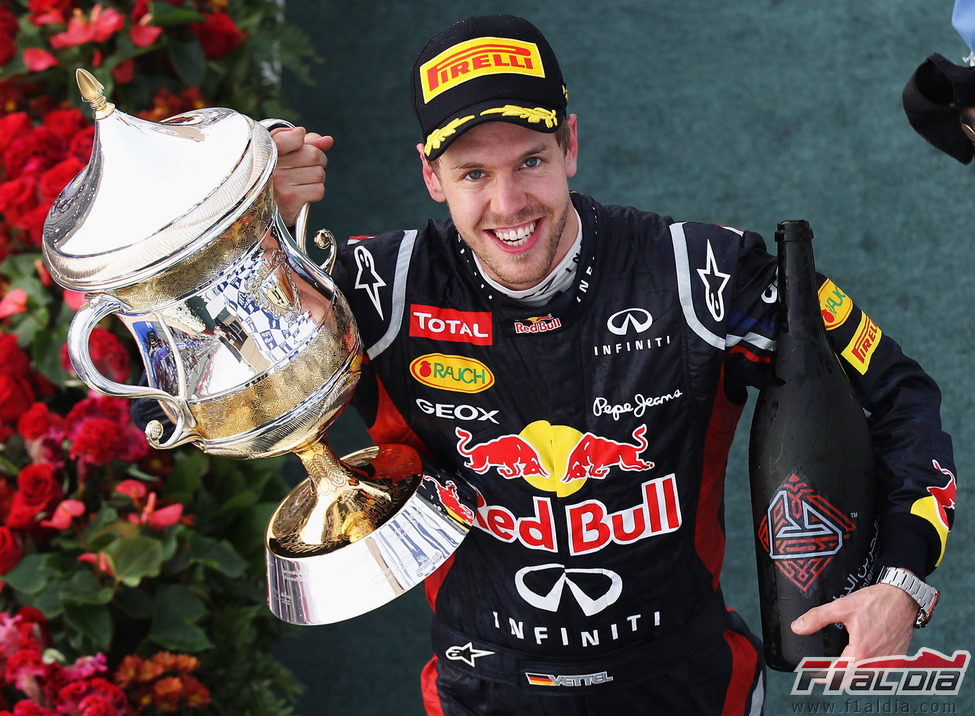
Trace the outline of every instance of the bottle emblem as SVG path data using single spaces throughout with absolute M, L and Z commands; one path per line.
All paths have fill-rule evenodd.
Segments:
M 759 542 L 781 572 L 806 595 L 810 591 L 820 576 L 856 529 L 854 522 L 840 510 L 816 492 L 794 473 L 787 479 L 773 496 L 759 527 L 758 536 Z

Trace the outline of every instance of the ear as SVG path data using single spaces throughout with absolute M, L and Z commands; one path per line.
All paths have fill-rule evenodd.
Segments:
M 416 146 L 421 162 L 422 175 L 425 184 L 431 197 L 434 201 L 441 202 L 445 202 L 445 195 L 442 189 L 439 178 L 425 155 L 423 144 L 417 144 Z
M 567 116 L 566 122 L 570 132 L 565 158 L 566 167 L 565 172 L 568 178 L 572 177 L 577 173 L 578 150 L 578 125 L 577 127 L 578 120 L 577 115 L 573 113 Z

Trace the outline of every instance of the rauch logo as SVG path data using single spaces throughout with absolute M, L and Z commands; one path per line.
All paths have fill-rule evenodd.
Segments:
M 456 392 L 469 393 L 478 393 L 491 387 L 495 381 L 493 373 L 482 363 L 475 359 L 461 356 L 432 353 L 420 356 L 410 363 L 410 372 L 414 379 L 429 387 Z

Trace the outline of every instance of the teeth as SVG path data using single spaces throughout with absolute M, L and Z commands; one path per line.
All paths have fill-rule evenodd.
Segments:
M 530 222 L 532 223 L 516 229 L 495 229 L 494 233 L 504 243 L 511 246 L 516 246 L 522 244 L 528 240 L 535 230 L 536 222 Z

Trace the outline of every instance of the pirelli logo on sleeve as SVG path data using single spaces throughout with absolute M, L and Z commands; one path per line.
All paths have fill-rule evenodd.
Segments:
M 860 323 L 852 339 L 842 352 L 842 356 L 857 370 L 862 374 L 866 374 L 869 368 L 870 362 L 874 352 L 882 337 L 882 332 L 878 325 L 864 313 L 861 313 Z
M 544 70 L 537 44 L 509 38 L 481 37 L 456 44 L 420 66 L 420 77 L 424 103 L 428 103 L 442 93 L 467 81 L 483 75 L 509 73 L 545 77 Z

